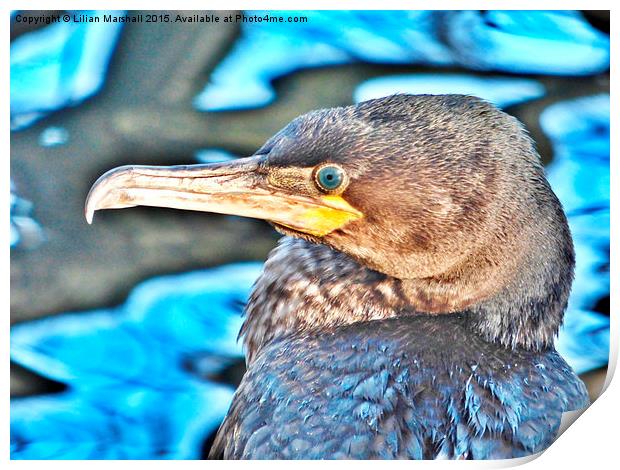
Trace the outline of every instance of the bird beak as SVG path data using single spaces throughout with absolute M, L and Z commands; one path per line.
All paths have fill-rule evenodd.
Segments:
M 149 166 L 124 166 L 110 170 L 97 180 L 88 194 L 85 207 L 85 216 L 88 223 L 92 223 L 94 212 L 103 209 L 113 209 L 140 206 L 152 206 L 201 211 L 263 219 L 290 229 L 316 236 L 324 236 L 363 215 L 340 197 L 327 195 L 315 197 L 295 194 L 269 184 L 266 172 L 261 172 L 262 156 L 255 156 L 224 163 L 161 167 Z

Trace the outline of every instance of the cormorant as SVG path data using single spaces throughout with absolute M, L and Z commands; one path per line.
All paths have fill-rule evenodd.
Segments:
M 109 171 L 93 185 L 85 208 L 89 223 L 95 210 L 147 205 L 223 213 L 266 219 L 285 236 L 268 258 L 247 305 L 242 333 L 248 368 L 211 450 L 211 456 L 229 458 L 487 459 L 519 457 L 541 451 L 555 439 L 563 412 L 588 406 L 585 386 L 554 348 L 554 339 L 562 320 L 573 278 L 574 250 L 563 208 L 546 181 L 542 164 L 533 143 L 517 120 L 476 97 L 457 95 L 396 95 L 348 106 L 314 111 L 297 118 L 266 142 L 253 156 L 226 163 L 172 167 L 126 166 Z

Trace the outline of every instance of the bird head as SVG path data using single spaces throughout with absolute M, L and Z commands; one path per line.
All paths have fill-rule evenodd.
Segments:
M 535 291 L 551 281 L 569 285 L 560 295 L 559 308 L 563 312 L 572 274 L 572 245 L 562 209 L 546 181 L 540 159 L 518 121 L 478 98 L 459 95 L 396 95 L 351 106 L 314 111 L 298 117 L 267 141 L 253 156 L 224 163 L 170 167 L 126 166 L 107 171 L 92 187 L 86 203 L 86 218 L 90 222 L 96 210 L 147 205 L 229 214 L 268 220 L 280 233 L 327 245 L 348 255 L 365 267 L 404 281 L 404 289 L 416 311 L 446 313 L 482 306 L 516 284 L 530 283 Z M 561 259 L 561 266 L 550 267 L 545 261 Z

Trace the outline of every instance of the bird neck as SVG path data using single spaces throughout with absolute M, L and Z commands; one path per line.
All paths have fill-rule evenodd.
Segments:
M 575 258 L 571 235 L 563 213 L 558 209 L 560 213 L 556 218 L 544 217 L 523 230 L 527 233 L 522 235 L 523 245 L 517 249 L 520 253 L 512 257 L 513 266 L 502 283 L 493 293 L 468 307 L 468 320 L 472 329 L 482 335 L 484 339 L 512 348 L 521 348 L 538 351 L 553 347 L 555 338 L 562 323 L 569 297 L 574 275 Z
M 296 238 L 284 237 L 270 254 L 264 266 L 261 276 L 257 279 L 245 310 L 245 320 L 240 332 L 246 352 L 246 362 L 250 363 L 262 346 L 274 339 L 288 335 L 327 329 L 351 323 L 397 317 L 408 305 L 400 289 L 400 281 L 394 278 L 362 266 L 345 254 L 320 244 L 315 244 Z
M 363 266 L 347 255 L 326 246 L 285 236 L 267 258 L 262 274 L 256 282 L 245 310 L 246 317 L 240 333 L 246 352 L 246 360 L 249 365 L 260 349 L 272 340 L 294 334 L 310 334 L 353 323 L 419 314 L 432 315 L 461 313 L 471 333 L 502 347 L 541 350 L 553 346 L 553 340 L 561 324 L 572 281 L 574 257 L 569 231 L 565 226 L 564 244 L 552 239 L 529 240 L 530 249 L 514 260 L 520 266 L 497 273 L 482 268 L 480 263 L 457 267 L 459 275 L 448 273 L 442 278 L 401 280 Z M 468 279 L 469 285 L 462 283 L 461 279 Z M 461 294 L 469 288 L 471 294 Z

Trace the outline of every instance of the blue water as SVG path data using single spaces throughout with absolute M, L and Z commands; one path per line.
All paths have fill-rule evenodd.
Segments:
M 464 74 L 418 74 L 412 75 L 385 76 L 368 80 L 360 84 L 355 90 L 353 96 L 355 103 L 396 93 L 417 94 L 444 94 L 451 93 L 478 96 L 502 108 L 543 97 L 546 93 L 545 87 L 538 80 L 507 77 L 480 77 Z
M 10 186 L 10 246 L 31 249 L 35 248 L 46 239 L 41 225 L 32 217 L 33 207 L 31 202 L 19 196 L 11 179 Z
M 10 64 L 10 94 L 11 124 L 13 131 L 29 125 L 51 111 L 68 106 L 76 106 L 98 91 L 103 84 L 108 63 L 121 30 L 121 24 L 107 23 L 87 23 L 61 22 L 52 24 L 40 30 L 21 36 L 11 43 Z M 122 12 L 103 11 L 81 12 L 92 15 L 107 13 L 121 14 Z
M 196 97 L 195 104 L 199 110 L 211 111 L 263 106 L 276 99 L 271 83 L 275 78 L 301 68 L 362 62 L 443 66 L 458 66 L 474 70 L 553 75 L 585 75 L 605 71 L 609 63 L 609 37 L 593 28 L 576 12 L 515 11 L 482 13 L 473 11 L 456 12 L 402 11 L 369 12 L 341 11 L 302 12 L 286 11 L 283 16 L 302 15 L 309 17 L 307 23 L 244 24 L 241 37 L 231 52 L 216 68 L 203 92 Z M 445 40 L 439 40 L 438 24 L 444 32 Z
M 116 308 L 62 314 L 14 326 L 11 331 L 11 360 L 44 376 L 68 385 L 66 392 L 11 400 L 11 454 L 13 458 L 197 458 L 203 440 L 217 428 L 228 407 L 233 389 L 203 378 L 224 368 L 230 359 L 243 357 L 236 338 L 241 322 L 240 311 L 260 270 L 260 263 L 246 263 L 148 280 L 135 287 L 124 304 Z M 461 73 L 439 74 L 436 68 L 424 74 L 377 77 L 359 84 L 351 98 L 354 102 L 396 92 L 419 93 L 463 93 L 479 95 L 502 108 L 540 98 L 548 92 L 538 79 L 499 74 L 587 75 L 601 72 L 609 67 L 609 38 L 588 25 L 577 12 L 346 12 L 301 12 L 311 19 L 306 25 L 243 25 L 240 39 L 218 66 L 195 103 L 198 109 L 208 111 L 263 106 L 277 98 L 271 84 L 275 78 L 301 68 L 360 62 L 462 67 Z M 574 237 L 577 256 L 576 278 L 564 327 L 558 339 L 558 349 L 579 373 L 607 364 L 609 346 L 609 318 L 594 311 L 596 301 L 609 294 L 609 95 L 599 95 L 557 102 L 543 111 L 539 123 L 553 145 L 553 161 L 547 169 L 551 184 L 564 205 Z M 101 88 L 121 28 L 91 24 L 77 25 L 60 24 L 21 37 L 11 45 L 11 128 L 24 129 L 39 117 L 60 108 L 78 105 Z M 28 233 L 45 233 L 31 216 L 33 207 L 11 190 L 11 245 L 21 246 L 29 239 Z M 47 128 L 40 138 L 40 145 L 63 145 L 71 137 L 60 128 Z M 198 162 L 222 161 L 235 157 L 223 149 L 203 149 L 194 154 Z M 467 74 L 467 69 L 494 72 L 488 75 Z M 188 365 L 200 363 L 200 375 Z M 24 225 L 39 227 L 33 232 L 24 231 Z M 436 25 L 442 24 L 441 41 Z
M 261 263 L 245 263 L 179 275 L 159 277 L 140 284 L 131 293 L 126 303 L 117 308 L 59 315 L 15 326 L 11 329 L 11 359 L 35 372 L 68 385 L 68 390 L 58 394 L 11 400 L 11 450 L 13 458 L 137 459 L 146 458 L 192 459 L 200 457 L 201 444 L 219 425 L 225 415 L 234 391 L 231 387 L 209 382 L 193 374 L 187 365 L 193 358 L 204 356 L 242 358 L 242 351 L 236 339 L 241 323 L 241 309 L 261 268 Z M 221 365 L 216 361 L 209 362 L 211 370 L 205 369 L 204 362 L 200 373 L 216 373 Z
M 225 150 L 221 149 L 202 149 L 194 153 L 196 154 L 194 156 L 199 163 L 214 163 L 228 161 L 238 157 Z
M 574 241 L 576 256 L 575 280 L 563 329 L 558 339 L 557 348 L 578 372 L 586 371 L 605 364 L 609 354 L 609 317 L 592 312 L 597 300 L 609 293 L 609 282 L 610 168 L 610 108 L 609 95 L 605 94 L 565 101 L 551 106 L 544 110 L 540 117 L 541 127 L 553 143 L 554 159 L 547 169 L 549 181 L 562 203 L 567 214 Z

